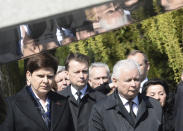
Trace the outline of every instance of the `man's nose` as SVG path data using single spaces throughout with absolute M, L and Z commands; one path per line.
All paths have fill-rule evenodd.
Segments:
M 63 79 L 63 84 L 66 84 L 67 83 L 65 79 Z
M 100 85 L 104 84 L 104 82 L 103 78 L 100 78 Z
M 83 78 L 84 77 L 84 73 L 82 72 L 80 72 L 80 77 Z
M 135 86 L 136 85 L 134 80 L 131 80 L 131 86 Z
M 153 97 L 159 101 L 160 99 L 159 95 L 157 94 Z
M 43 79 L 43 80 L 46 84 L 48 81 L 48 77 L 46 75 Z

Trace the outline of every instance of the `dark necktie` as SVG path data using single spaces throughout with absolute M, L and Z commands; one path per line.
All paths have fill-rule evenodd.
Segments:
M 131 117 L 132 118 L 134 123 L 135 123 L 136 116 L 133 111 L 133 106 L 134 102 L 132 101 L 127 102 L 129 103 L 130 109 L 130 113 L 129 113 Z
M 77 101 L 78 103 L 79 104 L 80 104 L 81 98 L 82 93 L 78 90 L 76 93 L 78 97 Z

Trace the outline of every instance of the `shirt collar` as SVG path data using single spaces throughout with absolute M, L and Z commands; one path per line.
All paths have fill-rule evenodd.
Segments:
M 142 93 L 142 90 L 144 83 L 148 81 L 148 78 L 147 77 L 141 82 L 139 92 Z
M 87 85 L 81 90 L 79 91 L 83 94 L 81 94 L 81 99 L 85 94 L 87 89 Z M 71 84 L 71 91 L 74 96 L 75 96 L 76 92 L 77 94 L 77 89 L 75 89 Z
M 47 106 L 49 106 L 50 102 L 50 100 L 47 96 L 45 104 L 42 103 L 40 98 L 39 97 L 34 91 L 34 89 L 33 91 L 31 86 L 30 88 L 32 91 L 34 95 L 39 102 L 42 106 L 45 112 L 49 111 L 48 110 Z
M 128 100 L 118 93 L 119 96 L 123 104 L 124 105 L 128 104 L 128 101 L 130 100 Z M 138 94 L 132 101 L 138 106 L 139 105 Z
M 147 76 L 141 83 L 140 87 L 143 87 L 144 83 L 148 81 L 148 80 Z

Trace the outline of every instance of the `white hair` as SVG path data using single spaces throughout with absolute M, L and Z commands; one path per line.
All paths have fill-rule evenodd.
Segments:
M 121 69 L 125 70 L 128 69 L 135 69 L 135 67 L 138 71 L 140 75 L 140 69 L 138 64 L 134 61 L 129 59 L 124 59 L 126 60 L 121 60 L 116 63 L 113 68 L 112 78 L 114 78 L 118 79 L 120 77 Z
M 102 67 L 106 69 L 108 76 L 110 76 L 110 71 L 108 65 L 104 63 L 100 62 L 95 62 L 91 64 L 89 68 L 89 77 L 90 77 L 92 73 L 92 69 L 96 67 Z
M 58 66 L 56 74 L 57 72 L 57 74 L 63 71 L 65 71 L 65 66 Z

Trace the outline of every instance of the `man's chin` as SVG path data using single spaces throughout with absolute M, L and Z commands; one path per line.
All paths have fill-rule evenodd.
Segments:
M 78 86 L 79 88 L 83 88 L 87 85 L 85 84 L 79 84 Z

